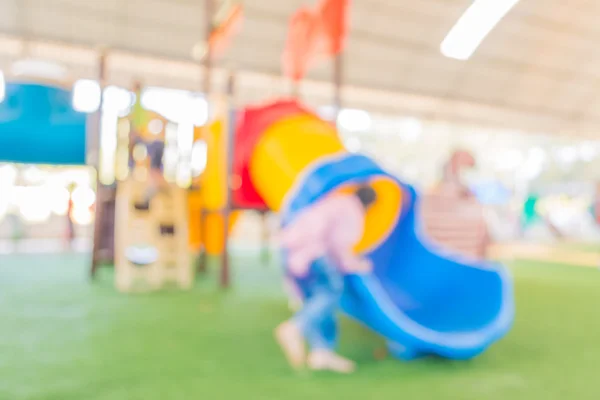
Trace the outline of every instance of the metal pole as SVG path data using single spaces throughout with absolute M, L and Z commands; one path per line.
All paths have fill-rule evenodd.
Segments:
M 300 97 L 300 81 L 294 81 L 296 80 L 292 81 L 292 97 L 295 99 L 299 99 Z
M 261 211 L 262 237 L 262 252 L 261 256 L 263 264 L 267 265 L 270 260 L 270 231 L 268 223 L 268 211 Z
M 212 70 L 212 50 L 209 41 L 213 31 L 213 19 L 215 11 L 215 0 L 205 0 L 205 30 L 204 39 L 206 46 L 206 53 L 202 63 L 203 69 L 203 92 L 207 102 L 209 119 L 211 114 Z M 203 204 L 200 211 L 199 234 L 202 242 L 206 245 L 207 229 L 207 219 L 208 213 Z M 207 272 L 207 254 L 205 245 L 201 252 L 198 267 L 198 273 L 203 274 Z M 198 189 L 202 192 L 205 188 L 201 187 Z
M 344 66 L 343 53 L 341 52 L 335 56 L 333 61 L 334 63 L 333 67 L 334 69 L 333 73 L 334 93 L 334 122 L 338 123 L 337 122 L 337 118 L 342 107 L 342 97 L 343 75 L 343 68 Z
M 213 65 L 213 52 L 209 42 L 214 29 L 213 22 L 215 11 L 215 0 L 205 0 L 205 36 L 204 38 L 206 46 L 206 53 L 203 61 L 204 71 L 203 90 L 207 98 L 211 94 L 212 78 L 211 74 Z
M 222 260 L 220 279 L 221 287 L 227 289 L 230 285 L 230 263 L 228 247 L 229 234 L 228 231 L 230 215 L 233 208 L 232 199 L 232 174 L 233 168 L 234 146 L 236 123 L 236 115 L 234 98 L 235 88 L 235 77 L 234 73 L 230 71 L 227 82 L 226 97 L 226 107 L 227 116 L 226 131 L 227 133 L 225 142 L 226 150 L 226 170 L 225 209 L 223 210 L 224 236 L 224 246 Z
M 104 89 L 106 82 L 106 65 L 107 53 L 105 50 L 101 50 L 98 61 L 98 83 L 100 87 L 100 100 L 99 107 L 94 116 L 94 122 L 93 126 L 89 128 L 93 132 L 87 137 L 90 139 L 91 147 L 88 152 L 88 162 L 94 169 L 96 177 L 97 192 L 94 222 L 94 231 L 91 266 L 90 273 L 91 279 L 95 278 L 100 261 L 99 257 L 100 249 L 102 242 L 102 236 L 106 233 L 102 228 L 105 217 L 104 213 L 107 200 L 107 190 L 102 184 L 99 179 L 99 164 L 100 146 L 102 127 L 102 113 L 104 98 Z

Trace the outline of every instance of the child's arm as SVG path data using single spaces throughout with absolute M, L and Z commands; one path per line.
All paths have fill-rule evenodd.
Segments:
M 303 277 L 307 274 L 314 259 L 308 249 L 302 248 L 298 248 L 289 251 L 287 262 L 288 270 L 291 274 L 297 277 Z
M 305 276 L 308 272 L 312 263 L 317 259 L 325 255 L 324 239 L 325 235 L 325 228 L 322 222 L 316 219 L 310 217 L 310 214 L 305 214 L 303 218 L 299 218 L 296 222 L 284 229 L 279 236 L 281 246 L 287 250 L 287 266 L 289 271 L 294 275 L 300 277 Z
M 367 258 L 354 254 L 351 248 L 343 251 L 338 251 L 334 255 L 335 262 L 339 265 L 344 272 L 352 274 L 364 274 L 372 272 L 372 263 Z

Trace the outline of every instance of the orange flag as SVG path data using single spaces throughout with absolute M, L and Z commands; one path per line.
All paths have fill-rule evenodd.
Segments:
M 291 18 L 289 28 L 287 41 L 282 60 L 284 74 L 295 81 L 300 81 L 305 75 L 311 65 L 320 56 L 332 57 L 343 51 L 348 31 L 348 12 L 351 0 L 322 0 L 315 10 L 305 7 L 299 9 Z
M 323 0 L 318 6 L 317 11 L 319 15 L 321 31 L 320 39 L 322 42 L 319 47 L 327 56 L 334 56 L 342 52 L 348 33 L 348 28 L 349 24 L 348 19 L 350 0 Z
M 209 39 L 209 45 L 211 49 L 212 55 L 215 59 L 219 58 L 226 52 L 233 38 L 241 29 L 243 18 L 243 7 L 240 5 L 233 5 L 224 21 L 217 27 L 213 31 Z
M 286 45 L 282 59 L 284 74 L 293 80 L 298 81 L 302 79 L 306 73 L 310 64 L 315 56 L 317 41 L 319 33 L 319 17 L 315 12 L 308 8 L 301 8 L 291 17 Z

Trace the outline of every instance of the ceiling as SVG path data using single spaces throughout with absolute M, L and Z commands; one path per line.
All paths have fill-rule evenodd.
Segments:
M 600 35 L 600 2 L 593 0 L 522 0 L 492 32 L 469 61 L 458 61 L 443 57 L 439 51 L 439 45 L 452 26 L 469 5 L 472 0 L 354 0 L 352 4 L 351 31 L 345 56 L 344 83 L 349 87 L 379 90 L 383 93 L 397 93 L 421 99 L 440 100 L 454 104 L 453 113 L 471 104 L 461 112 L 475 120 L 486 120 L 483 110 L 497 110 L 496 122 L 531 130 L 575 133 L 579 131 L 594 132 L 600 124 L 600 52 L 596 50 Z M 204 38 L 204 0 L 0 0 L 0 32 L 18 37 L 54 40 L 81 45 L 102 46 L 191 62 L 192 47 Z M 274 75 L 280 74 L 280 59 L 286 37 L 288 19 L 296 8 L 315 1 L 290 0 L 245 0 L 246 16 L 243 29 L 223 63 L 245 70 Z M 331 79 L 332 66 L 325 62 L 308 76 L 315 81 Z M 389 97 L 388 102 L 408 102 L 407 97 Z M 437 102 L 428 111 L 435 118 Z

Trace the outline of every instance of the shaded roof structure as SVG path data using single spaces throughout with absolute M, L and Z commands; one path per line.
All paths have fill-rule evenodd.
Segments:
M 353 88 L 363 88 L 399 96 L 380 101 L 391 103 L 390 111 L 401 107 L 432 118 L 456 116 L 465 119 L 554 132 L 593 131 L 600 122 L 600 53 L 596 49 L 600 31 L 600 3 L 593 0 L 529 0 L 519 2 L 488 36 L 470 60 L 460 61 L 447 58 L 440 53 L 440 43 L 472 0 L 354 0 L 352 4 L 351 31 L 345 58 L 345 84 Z M 75 44 L 92 49 L 99 45 L 134 53 L 191 63 L 192 48 L 203 39 L 205 2 L 196 0 L 132 0 L 125 2 L 114 0 L 26 0 L 17 2 L 0 2 L 0 31 L 16 37 L 39 38 Z M 234 65 L 241 70 L 272 76 L 280 75 L 280 61 L 285 41 L 289 17 L 298 7 L 315 2 L 299 0 L 246 0 L 243 30 L 220 65 Z M 332 73 L 329 65 L 321 65 L 308 78 L 318 81 L 327 81 Z M 0 44 L 0 61 L 8 56 Z M 493 109 L 496 116 L 483 115 Z

